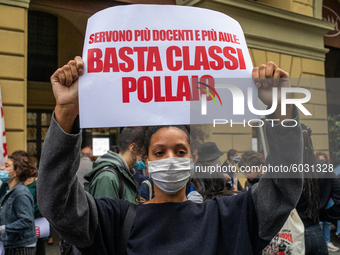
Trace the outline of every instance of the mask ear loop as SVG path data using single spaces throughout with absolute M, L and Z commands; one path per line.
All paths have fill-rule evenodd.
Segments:
M 12 178 L 16 177 L 16 173 L 14 176 L 8 178 L 14 179 Z M 10 173 L 13 172 L 17 172 L 14 170 L 12 171 L 8 172 Z

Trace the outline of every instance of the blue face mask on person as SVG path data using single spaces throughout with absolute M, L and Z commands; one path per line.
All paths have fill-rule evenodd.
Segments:
M 135 164 L 135 169 L 138 170 L 142 170 L 146 168 L 146 164 L 145 164 L 144 160 L 140 161 L 136 161 Z
M 236 165 L 240 160 L 240 157 L 238 156 L 239 157 L 235 157 L 234 156 L 233 161 Z
M 11 180 L 15 175 L 11 177 L 7 176 L 10 175 L 8 174 L 14 171 L 7 172 L 9 171 L 6 171 L 0 170 L 0 179 L 3 183 L 7 183 L 11 181 Z

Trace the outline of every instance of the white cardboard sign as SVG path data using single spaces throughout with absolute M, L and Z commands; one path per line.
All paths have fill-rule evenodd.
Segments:
M 219 78 L 248 78 L 248 81 L 240 86 L 246 99 L 247 97 L 247 88 L 251 86 L 254 88 L 253 102 L 257 102 L 257 91 L 251 81 L 252 64 L 242 29 L 237 21 L 221 13 L 201 8 L 178 6 L 152 5 L 129 5 L 108 8 L 93 15 L 88 21 L 83 51 L 83 58 L 85 65 L 84 75 L 80 78 L 79 87 L 80 121 L 81 127 L 109 127 L 150 125 L 212 123 L 209 112 L 213 112 L 212 107 L 218 107 L 222 105 L 226 108 L 226 115 L 219 118 L 233 118 L 231 94 L 226 90 L 221 92 L 215 84 Z M 203 94 L 206 94 L 208 113 L 203 119 L 197 118 L 191 113 L 195 111 L 201 118 L 201 100 Z M 239 119 L 251 119 L 255 116 L 246 110 L 243 116 L 235 116 Z M 216 91 L 221 94 L 221 101 L 215 100 L 206 91 L 210 92 L 214 98 Z
M 35 226 L 36 234 L 37 238 L 41 238 L 48 237 L 50 234 L 50 225 L 46 218 L 42 217 L 42 218 L 35 219 Z

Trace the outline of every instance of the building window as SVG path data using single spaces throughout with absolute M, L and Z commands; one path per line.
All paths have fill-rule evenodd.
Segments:
M 39 162 L 41 154 L 43 143 L 45 139 L 50 123 L 52 115 L 52 111 L 32 110 L 28 110 L 27 115 L 27 150 L 28 154 L 32 157 L 32 162 L 37 163 Z
M 29 11 L 28 16 L 28 71 L 27 75 L 29 81 L 39 81 L 44 82 L 49 81 L 50 77 L 58 67 L 58 35 L 57 31 L 58 27 L 58 21 L 57 17 L 47 13 L 36 11 Z
M 116 146 L 120 144 L 118 144 L 118 139 L 120 132 L 120 128 L 114 127 L 116 128 L 100 128 L 84 129 L 82 135 L 82 148 L 86 147 L 90 147 L 93 150 L 98 150 L 98 148 L 94 148 L 95 144 L 93 143 L 95 138 L 104 138 L 108 139 L 108 145 L 109 145 L 108 149 L 112 149 L 112 146 Z

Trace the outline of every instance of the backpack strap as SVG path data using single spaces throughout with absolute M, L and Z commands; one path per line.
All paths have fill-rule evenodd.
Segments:
M 124 197 L 125 189 L 124 181 L 123 180 L 121 174 L 118 169 L 115 168 L 110 166 L 106 166 L 98 170 L 88 185 L 85 186 L 87 186 L 85 190 L 87 189 L 87 191 L 88 191 L 93 182 L 97 176 L 101 173 L 105 171 L 109 171 L 113 173 L 117 178 L 119 187 L 118 188 L 118 195 L 119 199 L 122 199 Z
M 148 185 L 149 189 L 149 200 L 153 199 L 152 198 L 152 186 L 149 180 L 146 180 L 142 183 L 146 183 Z
M 129 206 L 123 223 L 120 238 L 120 245 L 118 248 L 118 255 L 125 255 L 128 241 L 133 225 L 137 210 L 137 205 L 132 203 L 129 203 Z

